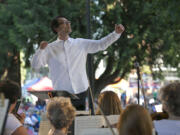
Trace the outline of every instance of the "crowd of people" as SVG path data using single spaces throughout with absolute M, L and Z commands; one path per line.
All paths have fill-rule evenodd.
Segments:
M 132 104 L 128 105 L 124 108 L 121 107 L 121 102 L 117 94 L 111 91 L 106 91 L 101 93 L 98 98 L 98 107 L 96 111 L 96 115 L 102 115 L 101 111 L 106 115 L 120 115 L 118 122 L 115 128 L 117 128 L 119 135 L 156 135 L 154 134 L 163 135 L 178 135 L 180 132 L 180 82 L 175 82 L 169 84 L 165 86 L 160 89 L 160 99 L 162 103 L 163 107 L 163 111 L 168 114 L 168 118 L 162 120 L 158 120 L 152 119 L 151 115 L 148 110 L 144 107 L 137 104 Z M 49 100 L 47 104 L 46 109 L 47 119 L 51 122 L 52 127 L 47 135 L 68 135 L 68 130 L 72 123 L 76 115 L 76 108 L 72 104 L 70 98 L 64 97 L 54 97 Z M 0 81 L 0 93 L 3 93 L 10 101 L 10 107 L 6 124 L 5 129 L 4 135 L 28 135 L 27 128 L 23 125 L 25 118 L 24 114 L 20 114 L 18 115 L 13 113 L 13 109 L 14 109 L 18 100 L 21 96 L 21 90 L 19 86 L 15 82 L 11 81 Z M 100 112 L 99 107 L 101 110 Z

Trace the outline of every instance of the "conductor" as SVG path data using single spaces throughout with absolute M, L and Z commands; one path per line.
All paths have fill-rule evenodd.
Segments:
M 46 41 L 41 41 L 39 49 L 35 53 L 31 62 L 31 66 L 35 71 L 39 71 L 39 69 L 47 64 L 49 69 L 50 74 L 50 78 L 53 84 L 53 89 L 56 90 L 65 91 L 69 93 L 74 94 L 80 98 L 78 99 L 71 99 L 72 103 L 76 108 L 78 110 L 85 110 L 85 100 L 87 92 L 88 86 L 89 88 L 88 80 L 86 72 L 86 61 L 88 53 L 95 53 L 99 51 L 105 50 L 109 46 L 117 40 L 118 40 L 121 35 L 125 29 L 122 24 L 115 25 L 115 31 L 109 34 L 105 37 L 99 40 L 95 40 L 79 38 L 72 38 L 68 35 L 72 32 L 71 26 L 71 22 L 65 18 L 58 16 L 52 20 L 51 24 L 51 28 L 54 33 L 58 36 L 57 40 L 50 43 Z

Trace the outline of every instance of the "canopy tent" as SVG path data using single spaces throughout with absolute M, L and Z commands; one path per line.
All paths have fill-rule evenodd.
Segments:
M 122 78 L 120 82 L 119 80 L 119 82 L 115 84 L 111 84 L 106 87 L 105 90 L 110 90 L 117 91 L 121 91 L 121 92 L 125 91 L 129 89 L 129 85 L 128 81 L 127 81 L 123 79 Z
M 48 77 L 44 77 L 36 83 L 26 89 L 29 91 L 42 91 L 49 90 L 53 90 L 52 82 Z
M 35 78 L 35 79 L 29 81 L 25 84 L 23 85 L 22 89 L 27 89 L 33 85 L 40 81 L 40 79 L 39 78 Z
M 120 82 L 119 80 L 119 82 L 115 84 L 111 84 L 104 88 L 101 92 L 107 91 L 111 91 L 115 92 L 118 96 L 120 98 L 122 93 L 126 92 L 124 91 L 129 91 L 129 84 L 127 80 L 123 79 L 122 78 Z

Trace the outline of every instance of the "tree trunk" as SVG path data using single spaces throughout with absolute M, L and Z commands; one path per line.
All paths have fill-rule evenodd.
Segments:
M 16 50 L 18 49 L 14 49 L 12 53 L 10 53 L 8 52 L 6 56 L 7 58 L 7 66 L 3 68 L 5 69 L 3 70 L 4 72 L 1 78 L 1 79 L 5 79 L 12 80 L 16 82 L 21 86 L 21 80 L 20 65 L 20 55 L 19 51 Z
M 11 65 L 8 69 L 8 73 L 7 77 L 11 80 L 15 81 L 16 82 L 21 86 L 21 80 L 20 65 L 20 52 L 15 49 L 14 50 L 14 54 L 13 58 L 11 62 Z

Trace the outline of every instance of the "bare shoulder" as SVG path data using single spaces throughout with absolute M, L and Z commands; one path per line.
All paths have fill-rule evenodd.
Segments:
M 25 127 L 21 126 L 19 127 L 14 131 L 12 135 L 28 135 L 27 130 Z

